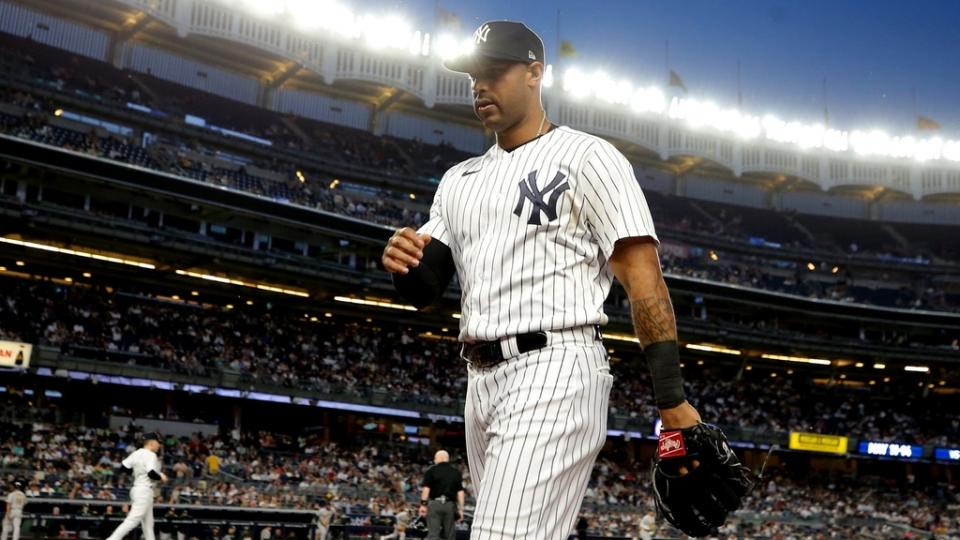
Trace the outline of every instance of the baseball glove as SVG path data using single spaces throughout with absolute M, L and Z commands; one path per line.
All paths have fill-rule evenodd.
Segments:
M 655 502 L 659 513 L 674 526 L 690 536 L 699 537 L 705 536 L 724 523 L 728 514 L 740 508 L 741 500 L 758 480 L 737 458 L 720 429 L 711 425 L 701 423 L 692 427 L 676 431 L 662 431 L 659 436 L 657 456 L 654 460 L 652 472 Z

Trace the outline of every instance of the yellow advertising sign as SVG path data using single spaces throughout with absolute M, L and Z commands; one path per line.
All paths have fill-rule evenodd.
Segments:
M 789 448 L 794 450 L 811 451 L 839 454 L 846 454 L 848 446 L 848 438 L 843 436 L 827 435 L 813 433 L 791 432 L 789 439 Z

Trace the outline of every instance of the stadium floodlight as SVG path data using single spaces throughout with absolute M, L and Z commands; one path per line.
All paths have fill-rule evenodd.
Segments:
M 416 311 L 415 307 L 411 305 L 407 305 L 397 304 L 385 301 L 372 299 L 366 299 L 342 296 L 335 296 L 333 300 L 340 302 L 361 305 L 386 308 L 409 311 Z
M 240 7 L 253 14 L 260 17 L 269 17 L 278 15 L 284 12 L 286 6 L 283 1 L 269 0 L 239 0 Z
M 309 298 L 309 293 L 299 290 L 290 289 L 278 286 L 222 276 L 218 276 L 201 272 L 195 272 L 176 268 L 175 273 L 179 275 L 220 283 L 251 288 L 305 298 Z
M 816 365 L 831 365 L 831 361 L 826 359 L 811 358 L 774 354 L 765 354 L 767 353 L 761 355 L 762 358 L 767 359 L 792 362 L 813 364 Z
M 450 34 L 442 34 L 437 37 L 433 46 L 433 52 L 443 60 L 446 61 L 471 54 L 475 46 L 475 41 L 471 38 L 458 38 Z
M 373 49 L 410 49 L 410 43 L 414 34 L 407 22 L 397 15 L 390 14 L 384 17 L 365 16 L 358 19 L 358 25 L 363 38 L 366 44 Z
M 553 64 L 547 64 L 544 69 L 543 81 L 542 84 L 544 88 L 551 88 L 554 83 Z
M 609 333 L 603 332 L 603 339 L 609 339 L 617 341 L 623 341 L 628 342 L 639 343 L 639 339 L 632 335 L 626 334 Z
M 155 265 L 122 257 L 110 256 L 79 249 L 63 248 L 48 244 L 37 242 L 26 241 L 3 237 L 0 237 L 0 243 L 15 245 L 21 247 L 91 259 L 101 261 L 147 269 L 156 269 Z M 23 266 L 26 264 L 21 261 L 16 261 L 16 266 Z
M 687 343 L 684 348 L 695 350 L 730 355 L 741 355 L 741 351 L 739 350 L 729 348 L 722 346 L 707 344 L 697 344 Z
M 563 78 L 563 90 L 571 95 L 574 99 L 581 99 L 587 97 L 591 92 L 591 84 L 588 76 L 576 67 L 570 67 L 565 72 Z
M 725 109 L 720 107 L 712 101 L 675 97 L 671 101 L 667 114 L 670 119 L 684 122 L 692 129 L 709 128 L 724 132 L 729 132 L 742 139 L 751 139 L 759 136 L 762 131 L 761 121 L 758 117 L 742 114 L 738 109 Z
M 960 141 L 956 140 L 947 140 L 942 143 L 941 156 L 944 159 L 952 161 L 960 161 Z
M 660 114 L 664 114 L 667 109 L 667 101 L 664 93 L 658 88 L 653 86 L 642 88 L 638 88 L 634 93 L 631 100 L 630 105 L 633 110 L 638 113 L 649 112 Z
M 287 0 L 286 5 L 287 12 L 291 21 L 295 27 L 304 30 L 309 30 L 318 28 L 323 25 L 329 14 L 335 9 L 330 6 L 330 2 L 326 2 L 318 0 Z M 274 2 L 278 5 L 282 2 Z
M 926 366 L 918 366 L 908 365 L 904 367 L 904 371 L 913 372 L 925 373 L 929 373 L 930 368 Z

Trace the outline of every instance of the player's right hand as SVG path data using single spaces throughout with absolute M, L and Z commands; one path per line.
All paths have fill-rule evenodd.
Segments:
M 428 512 L 428 510 L 427 506 L 425 506 L 421 505 L 418 512 L 420 517 L 426 517 Z
M 166 482 L 168 479 L 167 475 L 165 473 L 161 472 L 160 471 L 161 481 L 162 482 Z
M 406 274 L 410 267 L 415 267 L 419 265 L 420 260 L 423 256 L 423 249 L 432 239 L 429 234 L 418 234 L 413 228 L 405 227 L 397 230 L 387 243 L 384 249 L 382 257 L 382 263 L 387 272 Z

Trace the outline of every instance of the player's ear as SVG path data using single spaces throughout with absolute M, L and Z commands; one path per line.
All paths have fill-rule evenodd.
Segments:
M 544 70 L 544 65 L 540 62 L 534 62 L 528 65 L 528 83 L 532 86 L 537 86 L 541 84 L 543 78 Z

